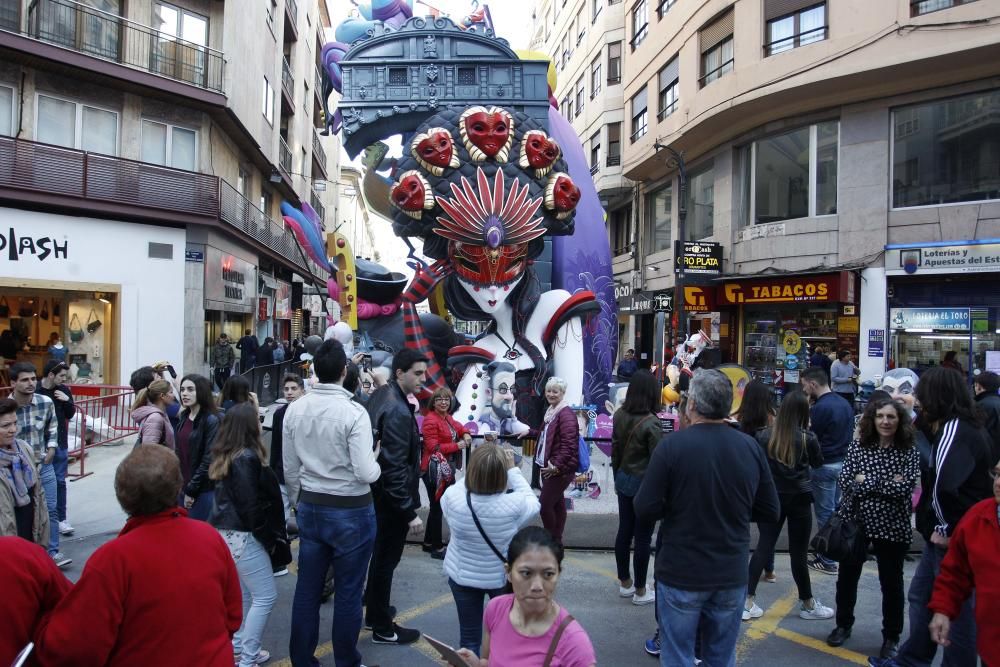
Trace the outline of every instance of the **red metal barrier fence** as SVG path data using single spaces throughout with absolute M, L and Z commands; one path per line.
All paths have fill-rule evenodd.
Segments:
M 73 395 L 76 412 L 68 425 L 68 434 L 69 456 L 76 459 L 80 465 L 79 473 L 70 473 L 66 476 L 72 481 L 90 475 L 85 470 L 85 457 L 86 449 L 122 439 L 137 432 L 139 427 L 130 419 L 130 408 L 134 398 L 134 392 L 130 386 L 81 384 L 68 386 Z M 0 391 L 0 398 L 9 398 L 13 387 L 2 387 Z

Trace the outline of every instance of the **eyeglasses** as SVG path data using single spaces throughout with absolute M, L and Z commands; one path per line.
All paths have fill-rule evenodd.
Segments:
M 507 383 L 501 383 L 497 388 L 497 392 L 500 394 L 507 394 L 510 390 L 510 389 Z
M 362 387 L 366 389 L 370 388 L 372 385 L 373 384 L 369 381 L 366 381 L 362 382 Z
M 450 398 L 445 396 L 434 398 L 435 402 L 439 402 L 450 403 L 451 399 Z
M 989 473 L 992 479 L 996 480 L 1000 475 L 1000 468 L 994 468 L 989 471 Z

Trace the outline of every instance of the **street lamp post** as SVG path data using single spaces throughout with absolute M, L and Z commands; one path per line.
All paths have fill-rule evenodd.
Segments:
M 679 250 L 675 260 L 675 296 L 673 305 L 677 315 L 678 331 L 683 331 L 683 335 L 686 339 L 685 314 L 685 301 L 684 288 L 686 264 L 684 260 L 685 256 L 687 202 L 687 179 L 686 166 L 683 153 L 656 141 L 653 148 L 658 154 L 661 149 L 667 152 L 668 157 L 665 163 L 667 170 L 676 169 L 678 173 L 678 231 L 679 241 L 677 245 Z

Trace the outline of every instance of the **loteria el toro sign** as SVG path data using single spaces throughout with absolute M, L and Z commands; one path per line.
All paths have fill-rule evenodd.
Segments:
M 719 304 L 743 304 L 805 302 L 854 302 L 854 273 L 844 271 L 833 274 L 824 274 L 796 277 L 724 282 L 718 291 Z

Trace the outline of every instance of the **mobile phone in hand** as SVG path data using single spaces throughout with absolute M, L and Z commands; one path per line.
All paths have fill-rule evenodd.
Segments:
M 362 357 L 362 370 L 367 373 L 371 373 L 372 369 L 372 354 L 364 354 Z

